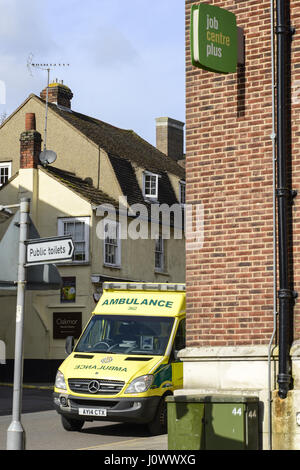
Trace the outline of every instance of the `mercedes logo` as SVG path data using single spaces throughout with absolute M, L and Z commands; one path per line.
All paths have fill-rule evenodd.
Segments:
M 100 384 L 99 381 L 95 380 L 94 380 L 90 382 L 89 381 L 88 388 L 89 392 L 94 394 L 98 392 L 100 388 Z
M 110 356 L 106 356 L 108 357 L 103 357 L 105 358 L 101 359 L 101 363 L 108 363 L 113 361 L 113 358 Z

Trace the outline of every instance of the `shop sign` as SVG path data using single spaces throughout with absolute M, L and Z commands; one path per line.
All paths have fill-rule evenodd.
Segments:
M 238 37 L 236 20 L 236 16 L 231 12 L 213 5 L 203 3 L 192 6 L 191 15 L 191 52 L 192 64 L 196 67 L 215 72 L 224 73 L 232 73 L 236 72 L 238 52 Z

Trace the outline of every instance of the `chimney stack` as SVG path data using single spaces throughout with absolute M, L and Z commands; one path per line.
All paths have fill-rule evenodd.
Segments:
M 73 93 L 67 86 L 63 84 L 63 80 L 59 81 L 57 80 L 49 84 L 48 93 L 48 102 L 70 109 L 71 109 L 71 101 L 73 97 Z M 46 101 L 46 97 L 47 87 L 42 90 L 40 94 L 41 98 Z
M 42 140 L 41 135 L 36 129 L 36 121 L 34 113 L 26 113 L 25 118 L 25 132 L 21 133 L 20 140 L 20 169 L 31 169 L 36 168 L 39 163 L 39 155 L 41 151 L 41 144 Z
M 156 148 L 170 157 L 177 161 L 183 158 L 184 152 L 184 131 L 183 129 L 185 124 L 180 121 L 175 120 L 167 117 L 160 117 L 156 119 Z
M 36 130 L 36 126 L 35 113 L 26 113 L 25 118 L 25 131 Z

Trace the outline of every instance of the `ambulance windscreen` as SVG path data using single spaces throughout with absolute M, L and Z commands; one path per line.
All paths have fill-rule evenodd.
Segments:
M 76 352 L 99 353 L 106 352 L 118 354 L 151 355 L 164 355 L 166 350 L 174 322 L 174 318 L 168 317 L 142 317 L 123 315 L 94 315 L 88 324 L 75 349 Z

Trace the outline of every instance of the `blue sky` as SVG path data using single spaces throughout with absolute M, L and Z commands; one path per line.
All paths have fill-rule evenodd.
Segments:
M 74 96 L 72 103 L 73 109 L 126 129 L 132 129 L 155 146 L 155 117 L 166 116 L 183 121 L 185 117 L 184 10 L 184 0 L 65 0 L 55 2 L 47 0 L 0 0 L 0 81 L 5 82 L 6 94 L 5 104 L 0 99 L 0 114 L 4 112 L 9 114 L 31 93 L 39 94 L 46 84 L 47 76 L 45 71 L 32 68 L 32 75 L 28 72 L 27 63 L 28 56 L 33 53 L 33 63 L 69 63 L 70 67 L 52 69 L 50 80 L 57 78 L 62 81 L 72 89 Z

